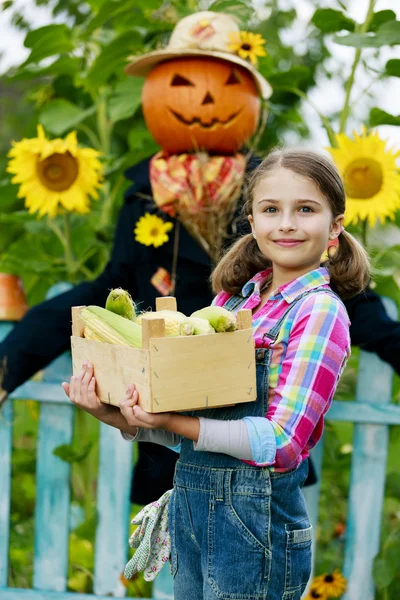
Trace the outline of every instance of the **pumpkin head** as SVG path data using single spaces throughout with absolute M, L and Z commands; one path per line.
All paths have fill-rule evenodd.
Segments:
M 203 150 L 211 154 L 233 154 L 250 139 L 256 130 L 260 115 L 260 100 L 256 84 L 251 74 L 244 68 L 231 62 L 211 57 L 186 57 L 167 60 L 154 67 L 146 78 L 142 94 L 143 111 L 147 126 L 157 143 L 168 153 L 175 154 Z

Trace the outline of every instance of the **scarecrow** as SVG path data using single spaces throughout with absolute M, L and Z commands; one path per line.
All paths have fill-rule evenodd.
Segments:
M 232 238 L 242 232 L 237 216 L 240 210 L 240 196 L 245 172 L 251 170 L 256 162 L 251 152 L 265 124 L 267 100 L 272 89 L 256 68 L 256 58 L 265 54 L 261 35 L 240 31 L 234 17 L 222 13 L 200 12 L 180 20 L 173 32 L 167 47 L 133 59 L 126 70 L 129 75 L 146 77 L 143 92 L 143 110 L 148 128 L 162 149 L 159 153 L 128 169 L 126 175 L 133 183 L 125 194 L 125 201 L 120 211 L 110 260 L 102 274 L 93 281 L 83 283 L 56 297 L 31 308 L 0 345 L 0 362 L 7 358 L 7 367 L 0 385 L 0 401 L 20 385 L 70 347 L 71 306 L 93 304 L 104 305 L 110 289 L 120 287 L 127 289 L 142 309 L 155 306 L 155 298 L 161 295 L 176 295 L 180 311 L 189 314 L 209 304 L 212 298 L 208 280 L 212 265 Z M 369 290 L 346 303 L 352 323 L 352 342 L 377 353 L 400 373 L 400 325 L 389 319 L 378 296 Z M 177 455 L 169 449 L 153 444 L 140 443 L 131 496 L 133 503 L 148 504 L 170 489 Z

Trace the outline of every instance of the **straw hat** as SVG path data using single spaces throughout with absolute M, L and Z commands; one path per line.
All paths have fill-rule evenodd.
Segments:
M 163 61 L 177 57 L 208 56 L 222 59 L 244 67 L 251 73 L 258 87 L 261 97 L 267 99 L 272 95 L 272 88 L 265 78 L 261 75 L 253 65 L 240 57 L 227 47 L 232 43 L 228 35 L 240 31 L 237 21 L 234 17 L 226 14 L 208 11 L 201 11 L 193 14 L 180 20 L 172 32 L 169 42 L 164 49 L 156 50 L 143 55 L 130 57 L 131 62 L 125 69 L 126 73 L 133 76 L 146 76 L 154 66 Z

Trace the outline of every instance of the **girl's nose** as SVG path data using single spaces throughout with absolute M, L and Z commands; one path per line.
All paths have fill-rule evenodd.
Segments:
M 292 231 L 296 230 L 296 226 L 294 222 L 290 219 L 283 219 L 280 224 L 279 229 L 281 231 Z

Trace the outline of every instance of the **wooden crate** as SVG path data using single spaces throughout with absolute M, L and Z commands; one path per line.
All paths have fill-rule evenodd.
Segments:
M 252 332 L 252 318 L 250 310 L 238 311 L 238 330 L 234 332 L 171 338 L 165 336 L 164 319 L 142 318 L 143 337 L 141 349 L 119 345 L 103 343 L 83 338 L 83 323 L 79 316 L 80 307 L 72 307 L 72 331 L 71 344 L 74 375 L 79 373 L 85 359 L 93 363 L 96 380 L 96 392 L 102 402 L 118 406 L 129 384 L 134 383 L 139 391 L 139 405 L 148 412 L 183 411 L 229 405 L 256 400 L 256 377 L 254 343 Z M 176 299 L 172 297 L 156 298 L 156 310 L 168 309 L 176 311 Z

